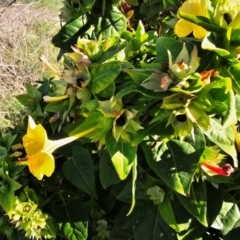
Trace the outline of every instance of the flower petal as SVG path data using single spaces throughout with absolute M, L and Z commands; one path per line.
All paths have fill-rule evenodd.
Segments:
M 192 73 L 196 71 L 199 66 L 199 62 L 198 51 L 196 45 L 194 45 L 194 47 L 191 53 L 190 58 L 190 64 L 189 62 L 190 69 L 189 73 Z
M 182 62 L 186 64 L 187 65 L 188 65 L 190 61 L 189 56 L 188 49 L 187 51 L 186 45 L 187 44 L 183 43 L 183 46 L 181 51 L 175 61 L 178 65 L 180 63 Z
M 64 100 L 70 97 L 67 95 L 57 96 L 51 97 L 53 96 L 47 96 L 47 95 L 43 97 L 43 100 L 46 102 L 55 102 Z
M 207 31 L 203 28 L 199 26 L 196 25 L 193 30 L 193 34 L 195 38 L 199 39 L 203 39 L 208 33 L 208 31 Z
M 23 145 L 27 153 L 27 155 L 32 155 L 37 153 L 38 152 L 42 151 L 46 142 L 48 141 L 46 132 L 42 125 L 38 124 L 37 126 L 31 116 L 29 116 L 28 122 L 28 126 L 27 133 L 23 138 Z
M 218 166 L 217 164 L 210 162 L 203 162 L 201 163 L 201 167 L 209 176 L 220 175 L 225 176 L 229 176 L 234 170 L 232 166 L 230 164 L 226 164 L 222 167 Z
M 186 21 L 182 19 L 180 19 L 176 24 L 174 30 L 174 32 L 178 37 L 182 38 L 188 36 L 193 30 L 196 25 L 194 27 L 194 24 Z
M 53 171 L 54 171 L 55 165 L 54 159 L 52 154 L 42 153 L 44 152 L 39 152 L 39 153 L 32 155 L 27 156 L 28 160 L 27 159 L 29 169 L 32 174 L 39 180 L 43 180 L 42 179 L 44 175 L 48 176 L 48 177 L 52 175 Z

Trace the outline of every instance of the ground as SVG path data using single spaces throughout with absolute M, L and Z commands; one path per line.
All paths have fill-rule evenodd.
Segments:
M 20 106 L 14 99 L 14 96 L 25 91 L 25 83 L 29 82 L 36 85 L 36 81 L 42 79 L 43 75 L 47 73 L 39 59 L 40 54 L 46 55 L 49 59 L 56 62 L 56 57 L 58 53 L 58 49 L 54 48 L 51 42 L 51 38 L 60 30 L 59 11 L 61 4 L 61 0 L 27 0 L 15 0 L 0 0 L 0 84 L 0 128 L 4 127 L 7 123 L 6 116 L 17 111 Z

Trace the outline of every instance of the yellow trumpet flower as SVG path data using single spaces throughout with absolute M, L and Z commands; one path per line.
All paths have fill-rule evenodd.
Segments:
M 174 30 L 175 34 L 179 37 L 185 37 L 191 33 L 192 31 L 195 38 L 200 39 L 204 38 L 206 36 L 208 32 L 203 28 L 197 25 L 187 21 L 183 19 L 180 19 L 176 24 Z M 179 9 L 180 12 L 182 12 L 190 14 L 194 16 L 201 16 L 208 17 L 207 6 L 206 0 L 186 0 Z
M 81 137 L 85 136 L 89 133 L 95 130 L 95 128 L 91 128 L 83 132 L 77 134 L 73 136 L 65 138 L 58 140 L 48 140 L 47 134 L 45 130 L 41 124 L 36 125 L 34 121 L 31 116 L 29 116 L 28 123 L 27 134 L 23 138 L 23 145 L 26 151 L 27 155 L 27 164 L 31 173 L 39 180 L 43 180 L 42 179 L 44 175 L 51 176 L 54 170 L 55 166 L 54 158 L 52 154 L 56 149 L 73 141 Z

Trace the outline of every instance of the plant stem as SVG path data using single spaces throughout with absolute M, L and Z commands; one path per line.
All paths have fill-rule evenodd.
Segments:
M 102 16 L 106 16 L 105 15 L 106 1 L 107 0 L 103 0 L 102 5 Z
M 226 190 L 227 192 L 235 190 L 239 190 L 240 189 L 240 185 L 234 185 L 236 186 L 227 187 Z

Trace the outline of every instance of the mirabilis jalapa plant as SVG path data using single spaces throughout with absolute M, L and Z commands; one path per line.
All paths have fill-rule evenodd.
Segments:
M 26 117 L 11 131 L 12 135 L 1 136 L 0 158 L 1 164 L 0 205 L 4 214 L 0 219 L 0 230 L 10 239 L 91 239 L 95 240 L 108 239 L 170 240 L 215 239 L 238 240 L 240 232 L 238 155 L 240 150 L 238 123 L 240 116 L 240 68 L 239 57 L 240 35 L 240 8 L 237 1 L 191 0 L 184 1 L 92 0 L 65 1 L 60 14 L 64 24 L 51 42 L 61 49 L 58 58 L 62 60 L 63 69 L 57 69 L 42 55 L 40 59 L 53 74 L 52 79 L 43 79 L 37 88 L 27 84 L 27 93 L 16 97 L 26 108 Z

